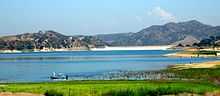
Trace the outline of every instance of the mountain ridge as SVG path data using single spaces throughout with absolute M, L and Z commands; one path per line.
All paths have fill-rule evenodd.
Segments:
M 176 42 L 183 40 L 188 36 L 191 36 L 199 40 L 204 39 L 202 38 L 207 38 L 207 36 L 220 35 L 220 27 L 218 26 L 213 26 L 204 24 L 196 20 L 191 20 L 189 21 L 182 22 L 176 23 L 172 22 L 164 24 L 165 25 L 153 25 L 149 27 L 143 29 L 130 35 L 128 38 L 115 38 L 111 41 L 113 42 L 108 45 L 117 46 L 121 45 L 134 46 L 155 45 L 164 45 L 173 44 Z M 105 42 L 106 40 L 102 38 L 108 36 L 106 35 L 97 36 L 97 37 Z M 112 34 L 111 33 L 112 37 L 117 37 Z

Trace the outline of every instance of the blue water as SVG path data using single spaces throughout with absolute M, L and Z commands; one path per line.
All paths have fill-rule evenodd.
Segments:
M 77 52 L 51 52 L 43 53 L 45 52 L 39 53 L 22 53 L 4 54 L 0 54 L 0 81 L 4 82 L 7 81 L 45 81 L 49 80 L 48 78 L 52 72 L 59 72 L 67 74 L 87 73 L 111 71 L 115 70 L 134 71 L 141 71 L 145 70 L 147 71 L 154 70 L 158 70 L 166 68 L 169 65 L 175 64 L 179 64 L 193 62 L 201 62 L 215 60 L 219 58 L 183 58 L 165 57 L 162 55 L 175 52 L 176 51 L 106 51 L 102 52 L 86 51 L 81 51 Z

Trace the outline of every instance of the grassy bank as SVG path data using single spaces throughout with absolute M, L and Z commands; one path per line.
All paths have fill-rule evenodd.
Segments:
M 176 77 L 176 78 L 185 79 L 193 79 L 199 81 L 209 81 L 215 84 L 220 85 L 220 61 L 213 61 L 209 62 L 198 63 L 190 64 L 186 64 L 173 66 L 165 70 L 165 72 L 167 72 L 174 73 Z
M 152 96 L 156 94 L 161 95 L 183 93 L 185 92 L 190 93 L 203 94 L 207 92 L 218 90 L 220 89 L 220 87 L 212 84 L 211 83 L 203 82 L 192 81 L 191 83 L 183 81 L 66 81 L 64 82 L 58 82 L 30 83 L 26 83 L 2 84 L 0 85 L 5 85 L 0 87 L 0 92 L 24 92 L 33 93 L 44 94 L 49 91 L 53 90 L 59 93 L 64 94 L 64 96 L 75 96 L 146 96 L 146 94 L 152 94 L 149 96 Z

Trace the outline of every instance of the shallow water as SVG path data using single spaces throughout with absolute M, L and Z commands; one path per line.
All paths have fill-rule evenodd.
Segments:
M 22 53 L 4 54 L 0 54 L 0 81 L 4 82 L 7 81 L 11 82 L 12 81 L 47 81 L 52 72 L 59 72 L 67 74 L 85 74 L 102 72 L 118 70 L 127 71 L 141 71 L 145 70 L 149 71 L 154 70 L 159 70 L 165 68 L 169 65 L 175 64 L 179 64 L 193 62 L 201 62 L 215 60 L 219 58 L 183 58 L 165 57 L 162 55 L 175 52 L 176 51 L 102 51 L 104 52 L 99 51 L 95 52 L 95 51 L 79 51 L 75 52 L 64 52 L 30 53 Z

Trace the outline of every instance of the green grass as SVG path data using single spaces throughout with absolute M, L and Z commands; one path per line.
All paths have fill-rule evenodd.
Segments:
M 216 78 L 220 78 L 220 67 L 216 67 L 218 68 L 198 68 L 182 69 L 183 70 L 173 69 L 172 68 L 167 70 L 166 71 L 166 72 L 170 72 L 176 74 L 177 77 L 180 78 L 196 79 L 203 80 L 208 80 Z
M 203 94 L 204 92 L 208 92 L 218 90 L 220 90 L 220 87 L 212 84 L 211 83 L 194 81 L 190 82 L 180 81 L 67 81 L 63 82 L 53 82 L 33 83 L 20 83 L 0 84 L 3 85 L 7 85 L 5 86 L 0 87 L 0 92 L 24 92 L 33 93 L 44 94 L 49 91 L 53 90 L 52 94 L 53 93 L 61 93 L 65 96 L 76 96 L 110 96 L 146 96 L 146 94 L 154 94 L 152 93 L 159 94 L 174 94 L 186 92 L 192 93 Z M 54 92 L 55 89 L 56 92 Z

